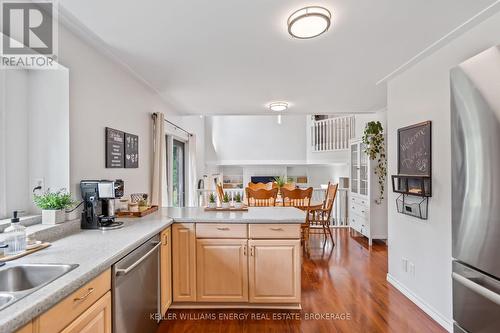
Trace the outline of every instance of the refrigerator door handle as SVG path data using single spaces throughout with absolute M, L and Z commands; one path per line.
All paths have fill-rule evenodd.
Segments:
M 500 295 L 484 286 L 477 283 L 453 271 L 452 275 L 452 279 L 469 289 L 500 306 Z

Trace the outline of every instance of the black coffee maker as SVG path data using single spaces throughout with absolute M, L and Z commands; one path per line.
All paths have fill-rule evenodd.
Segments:
M 124 181 L 119 179 L 114 181 L 106 180 L 82 180 L 80 183 L 81 194 L 84 202 L 84 206 L 81 217 L 81 229 L 97 229 L 104 230 L 117 229 L 123 226 L 123 222 L 119 222 L 115 220 L 115 199 L 123 197 L 124 193 Z

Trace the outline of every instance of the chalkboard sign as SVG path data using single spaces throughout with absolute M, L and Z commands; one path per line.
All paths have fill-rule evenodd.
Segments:
M 139 140 L 138 136 L 133 134 L 125 133 L 125 168 L 138 168 L 139 164 L 138 162 L 139 156 L 139 144 L 138 140 Z
M 110 128 L 106 127 L 105 131 L 106 151 L 106 168 L 124 168 L 124 132 Z
M 410 175 L 431 176 L 432 167 L 431 160 L 431 121 L 425 122 L 403 128 L 398 129 L 398 175 Z

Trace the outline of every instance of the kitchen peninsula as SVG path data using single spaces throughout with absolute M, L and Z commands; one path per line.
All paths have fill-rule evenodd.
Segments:
M 300 224 L 304 222 L 305 213 L 293 207 L 270 207 L 266 208 L 249 208 L 249 212 L 205 212 L 203 208 L 165 208 L 143 218 L 135 219 L 124 219 L 124 228 L 109 231 L 79 230 L 70 234 L 60 235 L 56 225 L 51 247 L 5 264 L 0 271 L 16 265 L 61 263 L 79 266 L 26 296 L 0 310 L 0 333 L 16 331 L 22 327 L 28 332 L 61 332 L 95 311 L 99 302 L 106 301 L 103 312 L 110 318 L 118 302 L 112 283 L 112 266 L 153 237 L 161 236 L 160 291 L 161 307 L 160 311 L 163 315 L 170 305 L 174 308 L 224 308 L 231 307 L 300 309 Z M 89 298 L 81 302 L 79 313 L 73 308 L 66 309 L 68 298 L 71 302 L 84 296 L 91 288 L 96 291 Z M 56 310 L 68 313 L 55 321 L 48 321 Z M 111 325 L 110 320 L 103 320 L 103 325 Z M 96 287 L 89 286 L 94 282 L 100 284 Z M 80 221 L 69 221 L 75 224 Z

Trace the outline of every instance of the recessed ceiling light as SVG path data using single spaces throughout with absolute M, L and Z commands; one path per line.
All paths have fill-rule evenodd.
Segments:
M 291 14 L 287 21 L 289 34 L 300 39 L 307 39 L 316 37 L 324 33 L 329 29 L 331 22 L 331 14 L 329 10 L 323 7 L 317 6 L 309 6 L 298 10 Z
M 273 102 L 269 104 L 269 109 L 273 111 L 279 112 L 286 111 L 288 108 L 288 103 L 286 102 Z

